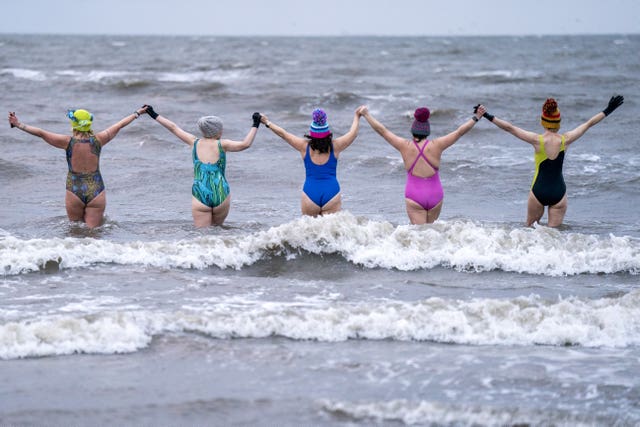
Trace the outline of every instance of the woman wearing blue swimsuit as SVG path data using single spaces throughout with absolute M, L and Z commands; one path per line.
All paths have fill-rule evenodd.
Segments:
M 270 121 L 263 115 L 261 121 L 277 135 L 299 152 L 304 162 L 306 175 L 301 202 L 301 210 L 303 215 L 315 216 L 329 214 L 337 212 L 341 209 L 341 199 L 340 188 L 337 178 L 337 161 L 340 153 L 352 144 L 358 133 L 361 106 L 355 112 L 352 124 L 349 131 L 345 134 L 334 139 L 329 127 L 326 114 L 322 109 L 313 110 L 309 134 L 302 138 L 294 135 Z
M 225 176 L 226 160 L 226 152 L 236 152 L 245 150 L 252 145 L 260 123 L 260 114 L 256 112 L 253 116 L 253 125 L 243 141 L 236 141 L 228 139 L 222 139 L 223 124 L 221 118 L 214 116 L 206 116 L 199 119 L 197 124 L 203 136 L 201 139 L 183 130 L 170 120 L 160 115 L 150 105 L 145 105 L 147 114 L 192 148 L 192 157 L 194 165 L 194 179 L 192 187 L 192 214 L 195 227 L 206 227 L 214 225 L 222 225 L 230 211 L 230 189 Z
M 146 112 L 145 108 L 140 108 L 113 125 L 102 131 L 94 134 L 92 130 L 93 115 L 89 112 L 81 109 L 67 111 L 67 117 L 70 121 L 72 130 L 72 136 L 54 133 L 32 126 L 21 123 L 14 112 L 9 113 L 9 122 L 11 126 L 38 137 L 55 147 L 66 150 L 68 169 L 66 188 L 65 204 L 68 217 L 70 221 L 83 221 L 90 229 L 102 225 L 106 202 L 106 193 L 99 167 L 101 149 L 117 135 L 120 130 Z
M 535 172 L 528 199 L 526 226 L 530 226 L 541 219 L 544 213 L 545 207 L 548 207 L 548 226 L 557 227 L 561 225 L 567 210 L 567 205 L 566 187 L 562 172 L 565 149 L 583 135 L 590 128 L 598 123 L 610 114 L 622 104 L 625 99 L 621 96 L 612 96 L 606 108 L 576 128 L 563 134 L 559 134 L 561 118 L 560 113 L 556 100 L 548 97 L 543 106 L 540 122 L 545 131 L 541 134 L 527 131 L 485 112 L 483 116 L 500 128 L 533 146 L 534 150 Z

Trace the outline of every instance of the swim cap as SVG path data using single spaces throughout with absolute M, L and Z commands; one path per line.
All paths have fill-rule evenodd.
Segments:
M 93 115 L 89 112 L 82 109 L 76 110 L 68 110 L 67 115 L 71 122 L 72 129 L 78 131 L 82 132 L 86 132 L 90 131 L 93 119 Z
M 313 121 L 310 126 L 309 136 L 313 138 L 324 138 L 330 135 L 330 130 L 329 126 L 327 122 L 327 116 L 325 112 L 321 109 L 317 109 L 313 111 L 312 116 Z
M 422 136 L 427 137 L 430 133 L 430 122 L 429 124 L 430 111 L 427 107 L 422 107 L 415 110 L 414 115 L 415 119 L 412 125 L 411 130 L 412 134 L 418 136 Z
M 560 111 L 558 107 L 557 102 L 552 98 L 548 98 L 545 102 L 542 108 L 541 124 L 544 128 L 554 130 L 558 130 L 560 127 L 561 118 Z
M 223 124 L 222 119 L 216 116 L 205 116 L 200 118 L 197 122 L 197 124 L 204 137 L 210 138 L 221 135 L 223 128 Z

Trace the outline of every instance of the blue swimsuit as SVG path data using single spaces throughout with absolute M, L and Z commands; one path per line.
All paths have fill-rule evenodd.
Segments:
M 211 208 L 218 206 L 224 202 L 230 191 L 228 183 L 225 177 L 226 156 L 221 146 L 220 140 L 217 141 L 219 152 L 219 160 L 215 163 L 204 163 L 198 158 L 197 151 L 197 145 L 200 139 L 195 139 L 193 146 L 194 179 L 192 187 L 192 195 L 201 203 Z
M 304 158 L 304 162 L 306 173 L 306 179 L 303 187 L 303 191 L 317 206 L 322 207 L 337 195 L 340 191 L 340 187 L 336 177 L 337 159 L 334 154 L 333 147 L 331 144 L 328 161 L 321 165 L 316 164 L 311 160 L 309 144 L 307 145 L 306 154 Z

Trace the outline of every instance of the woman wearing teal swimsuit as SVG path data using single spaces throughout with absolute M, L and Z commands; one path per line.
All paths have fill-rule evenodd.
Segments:
M 151 106 L 145 104 L 147 114 L 192 148 L 192 155 L 194 166 L 194 179 L 192 187 L 192 216 L 196 227 L 207 227 L 213 225 L 221 225 L 228 215 L 230 208 L 230 189 L 225 176 L 226 160 L 226 152 L 236 152 L 245 150 L 252 145 L 260 123 L 260 113 L 253 113 L 253 125 L 243 141 L 236 141 L 228 139 L 221 139 L 223 128 L 222 120 L 215 116 L 206 116 L 199 119 L 197 124 L 204 137 L 199 138 L 183 130 L 167 118 L 159 115 Z
M 66 150 L 68 169 L 65 202 L 66 209 L 69 220 L 74 221 L 84 221 L 89 228 L 97 227 L 102 225 L 106 202 L 105 188 L 99 168 L 99 159 L 102 147 L 112 140 L 121 129 L 146 112 L 145 108 L 141 108 L 101 132 L 94 134 L 91 128 L 94 115 L 85 110 L 68 110 L 67 115 L 70 121 L 73 133 L 71 137 L 67 135 L 54 133 L 32 126 L 21 123 L 14 112 L 9 113 L 9 122 L 11 126 L 41 138 L 52 146 Z
M 535 172 L 528 200 L 527 216 L 526 225 L 530 226 L 539 221 L 544 214 L 545 205 L 548 207 L 548 226 L 557 227 L 562 224 L 567 208 L 566 187 L 562 172 L 563 163 L 566 148 L 578 139 L 591 127 L 598 123 L 610 114 L 623 103 L 624 98 L 620 95 L 612 97 L 605 109 L 574 129 L 563 134 L 558 134 L 561 120 L 560 111 L 556 101 L 552 98 L 547 99 L 542 108 L 541 125 L 545 130 L 543 134 L 526 131 L 488 113 L 483 114 L 487 119 L 503 130 L 530 144 L 534 147 Z
M 303 215 L 315 216 L 329 214 L 337 212 L 341 209 L 341 199 L 340 188 L 337 178 L 337 163 L 339 154 L 352 144 L 358 134 L 360 113 L 363 107 L 359 107 L 355 112 L 350 130 L 345 134 L 334 139 L 329 127 L 326 114 L 322 109 L 313 110 L 309 134 L 302 138 L 289 133 L 283 128 L 269 121 L 267 117 L 263 115 L 261 121 L 277 135 L 299 152 L 304 162 L 306 177 L 302 190 L 301 209 Z

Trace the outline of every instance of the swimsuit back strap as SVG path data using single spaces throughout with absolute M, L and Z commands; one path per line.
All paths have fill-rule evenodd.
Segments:
M 194 162 L 199 161 L 199 159 L 197 153 L 197 145 L 199 141 L 199 137 L 194 140 L 192 152 L 192 157 Z
M 562 135 L 561 138 L 561 150 L 559 151 L 565 151 L 565 135 Z
M 437 172 L 438 170 L 439 169 L 434 166 L 433 166 L 424 153 L 424 149 L 425 149 L 429 142 L 428 139 L 425 143 L 421 148 L 415 140 L 413 140 L 413 142 L 418 150 L 418 154 L 410 168 L 409 167 L 408 172 L 412 173 L 412 172 L 420 157 L 421 157 L 425 160 L 427 164 Z

